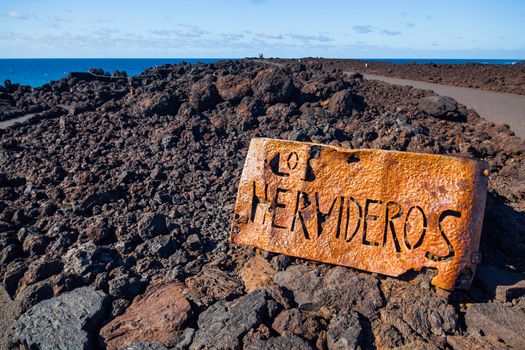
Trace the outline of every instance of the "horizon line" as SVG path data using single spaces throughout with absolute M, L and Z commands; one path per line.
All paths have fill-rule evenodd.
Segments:
M 502 58 L 487 58 L 479 57 L 481 58 L 472 57 L 466 58 L 444 57 L 402 57 L 404 58 L 394 57 L 327 57 L 315 56 L 293 57 L 275 57 L 265 57 L 262 59 L 289 59 L 293 60 L 304 59 L 349 60 L 374 60 L 379 59 L 402 60 L 414 59 L 417 60 L 429 60 L 433 59 L 448 60 L 525 60 L 525 58 L 519 58 L 515 57 L 509 58 L 508 57 Z M 0 57 L 0 60 L 13 59 L 189 59 L 196 60 L 194 59 L 213 60 L 231 60 L 254 59 L 260 59 L 255 56 L 247 57 Z

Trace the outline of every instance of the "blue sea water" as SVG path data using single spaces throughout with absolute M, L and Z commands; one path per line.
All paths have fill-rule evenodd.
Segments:
M 4 80 L 8 79 L 15 83 L 37 87 L 42 85 L 52 80 L 57 80 L 67 76 L 67 73 L 74 71 L 79 72 L 86 71 L 92 68 L 101 68 L 111 73 L 116 70 L 125 71 L 130 75 L 137 75 L 146 69 L 156 65 L 169 64 L 176 64 L 184 61 L 190 63 L 215 63 L 222 59 L 201 59 L 197 58 L 187 59 L 174 58 L 122 59 L 84 58 L 86 59 L 0 59 L 0 85 Z M 400 63 L 425 63 L 448 64 L 482 63 L 485 64 L 513 64 L 519 60 L 509 59 L 402 59 L 372 58 L 362 60 L 383 62 Z
M 66 76 L 70 72 L 85 72 L 92 68 L 101 68 L 110 73 L 114 72 L 115 70 L 124 71 L 130 76 L 139 74 L 146 69 L 156 65 L 169 64 L 175 64 L 183 62 L 192 63 L 215 63 L 222 59 L 202 59 L 198 58 L 186 59 L 173 58 L 171 59 L 124 59 L 82 58 L 80 59 L 0 59 L 0 86 L 7 79 L 14 83 L 36 87 L 40 86 L 52 80 L 57 80 Z

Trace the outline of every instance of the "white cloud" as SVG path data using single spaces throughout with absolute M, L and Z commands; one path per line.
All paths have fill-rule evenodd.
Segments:
M 28 16 L 16 11 L 11 11 L 7 13 L 7 17 L 14 19 L 16 19 L 25 20 L 29 18 Z

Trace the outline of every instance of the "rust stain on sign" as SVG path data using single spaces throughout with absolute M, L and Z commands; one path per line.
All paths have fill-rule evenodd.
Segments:
M 432 281 L 434 285 L 447 290 L 469 287 L 479 258 L 479 244 L 488 183 L 486 162 L 461 157 L 378 150 L 355 150 L 310 143 L 254 138 L 251 143 L 240 181 L 231 234 L 231 242 L 254 246 L 265 250 L 313 260 L 342 265 L 393 276 L 398 276 L 411 269 L 418 270 L 424 267 L 437 269 L 437 274 Z

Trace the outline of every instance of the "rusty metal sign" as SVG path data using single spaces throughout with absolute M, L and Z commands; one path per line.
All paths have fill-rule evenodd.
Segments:
M 311 143 L 255 138 L 251 142 L 240 181 L 231 234 L 231 242 L 253 246 L 269 251 L 329 263 L 347 266 L 397 277 L 409 270 L 419 270 L 424 267 L 436 269 L 437 274 L 432 281 L 434 285 L 447 290 L 469 288 L 479 257 L 479 243 L 485 206 L 488 178 L 488 165 L 482 161 L 461 157 L 366 149 L 360 150 L 341 148 Z

